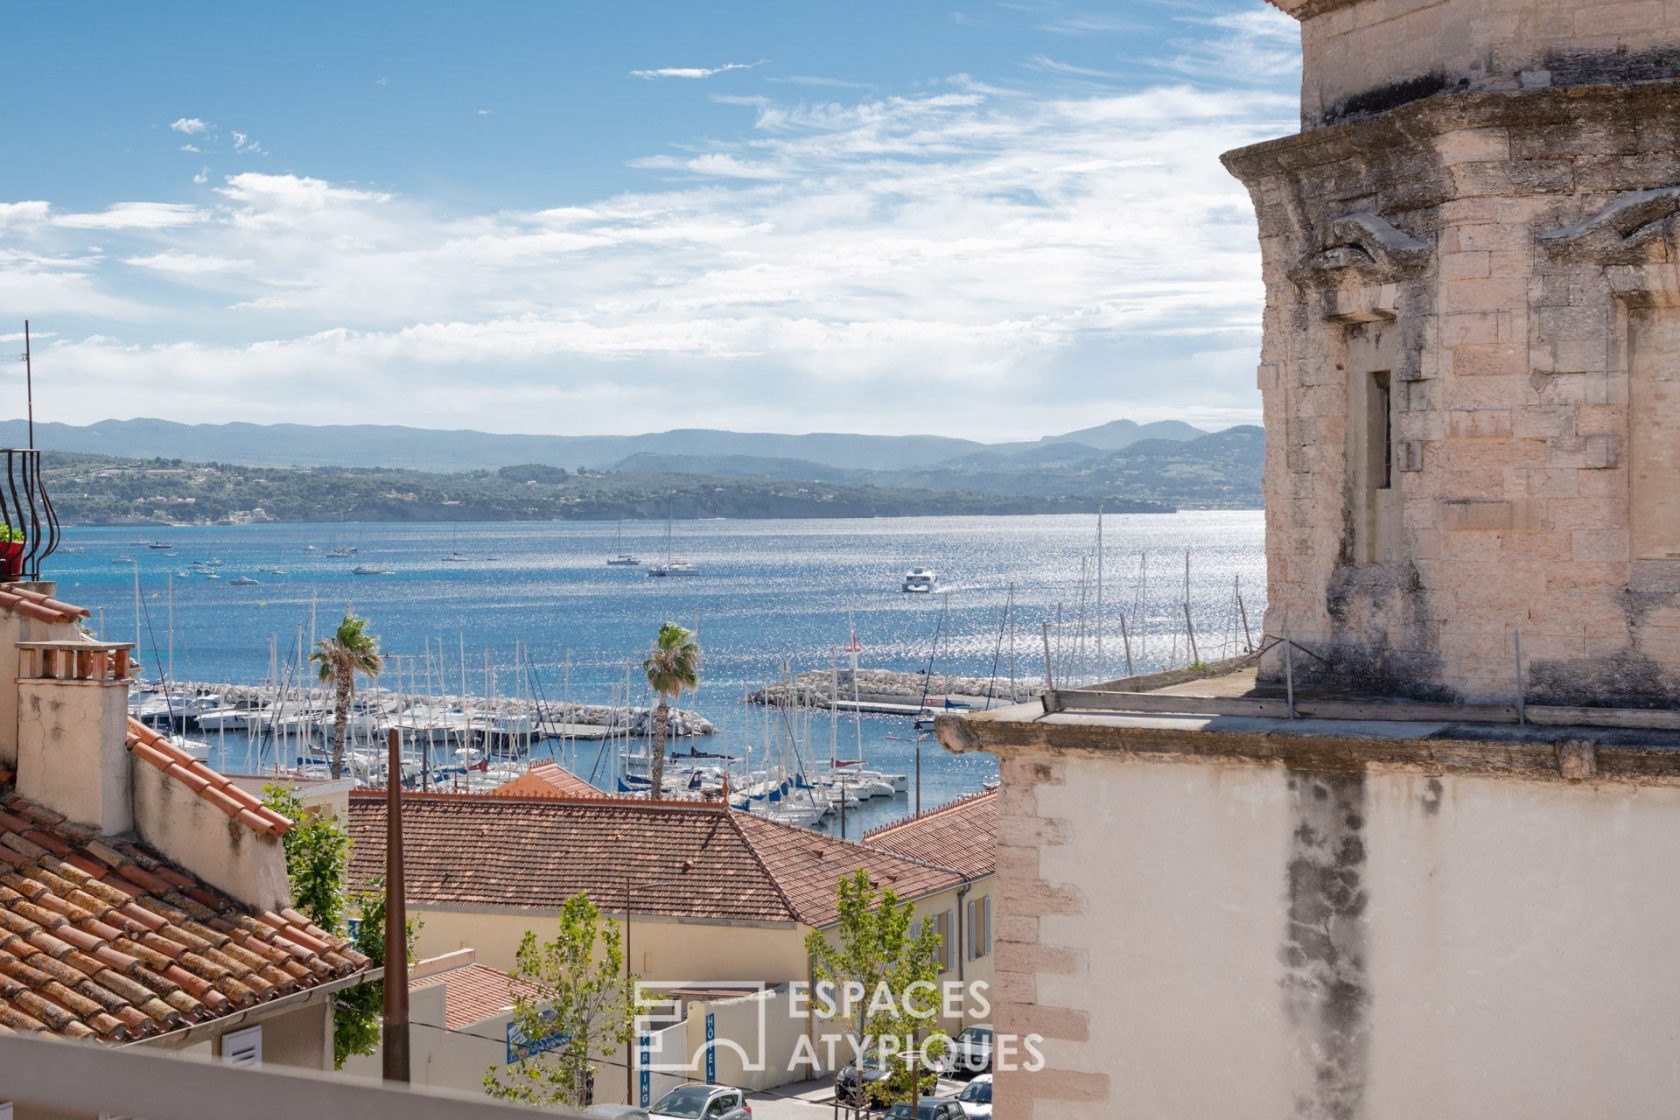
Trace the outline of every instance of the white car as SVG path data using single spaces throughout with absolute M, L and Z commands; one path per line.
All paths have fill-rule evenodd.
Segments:
M 966 1120 L 990 1120 L 992 1113 L 992 1073 L 982 1073 L 974 1077 L 964 1088 L 956 1099 L 962 1109 Z

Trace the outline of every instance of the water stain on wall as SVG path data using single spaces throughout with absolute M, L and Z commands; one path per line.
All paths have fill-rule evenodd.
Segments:
M 1303 1120 L 1354 1120 L 1363 1115 L 1370 1028 L 1364 874 L 1365 783 L 1363 774 L 1294 774 L 1288 781 L 1296 826 L 1291 838 L 1287 871 L 1288 921 L 1279 955 L 1284 971 L 1281 983 L 1287 1017 L 1295 1032 L 1301 1072 L 1295 1095 L 1295 1115 Z

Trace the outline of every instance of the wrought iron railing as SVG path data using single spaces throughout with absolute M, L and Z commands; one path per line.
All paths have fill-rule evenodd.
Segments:
M 44 484 L 39 449 L 0 448 L 5 473 L 0 479 L 0 517 L 6 530 L 0 543 L 0 580 L 40 579 L 41 563 L 58 548 L 61 536 L 58 519 Z

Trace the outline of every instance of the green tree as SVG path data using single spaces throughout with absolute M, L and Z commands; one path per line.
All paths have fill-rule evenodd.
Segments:
M 335 687 L 335 704 L 331 764 L 331 775 L 336 780 L 343 775 L 346 728 L 357 672 L 373 680 L 383 669 L 383 660 L 378 648 L 378 638 L 366 632 L 366 620 L 347 612 L 333 636 L 319 641 L 309 657 L 318 667 L 318 678 L 322 683 L 333 682 Z
M 264 803 L 294 823 L 282 839 L 294 906 L 320 928 L 343 937 L 350 840 L 335 816 L 308 812 L 297 794 L 289 788 L 271 785 L 264 788 Z M 372 1054 L 379 1040 L 383 990 L 381 982 L 374 981 L 341 991 L 335 1004 L 334 1029 L 335 1068 L 340 1068 L 350 1054 Z M 367 894 L 351 899 L 363 916 L 353 943 L 376 968 L 383 965 L 383 889 L 376 893 L 378 920 L 369 928 Z
M 846 1023 L 857 1054 L 879 1052 L 890 1058 L 891 1075 L 884 1083 L 864 1083 L 875 1103 L 883 1107 L 895 1101 L 913 1101 L 932 1088 L 935 1078 L 925 1063 L 943 1054 L 943 1034 L 937 1031 L 939 959 L 942 940 L 931 922 L 924 922 L 913 936 L 913 902 L 900 900 L 891 889 L 878 889 L 861 867 L 840 882 L 835 897 L 839 916 L 832 939 L 822 931 L 813 931 L 805 938 L 814 982 L 832 986 L 834 1021 Z M 846 999 L 846 991 L 861 991 L 862 998 Z
M 628 1055 L 637 1008 L 636 977 L 625 972 L 621 932 L 616 924 L 606 920 L 584 893 L 569 898 L 560 911 L 557 934 L 551 942 L 539 942 L 534 932 L 525 933 L 511 975 L 518 983 L 514 998 L 514 1022 L 529 1051 L 515 1064 L 491 1067 L 483 1078 L 486 1092 L 492 1097 L 542 1106 L 582 1109 L 588 1102 L 591 1053 L 617 1048 Z
M 695 691 L 698 687 L 701 650 L 689 631 L 674 623 L 666 622 L 661 627 L 655 642 L 643 665 L 649 685 L 659 696 L 655 712 L 654 738 L 650 763 L 651 798 L 662 799 L 666 742 L 669 724 L 668 699 L 678 698 L 684 690 Z

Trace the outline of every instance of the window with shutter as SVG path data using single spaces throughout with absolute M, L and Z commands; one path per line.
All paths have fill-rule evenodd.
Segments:
M 222 1058 L 225 1063 L 232 1065 L 253 1068 L 260 1068 L 262 1064 L 262 1028 L 258 1026 L 230 1032 L 222 1036 Z

